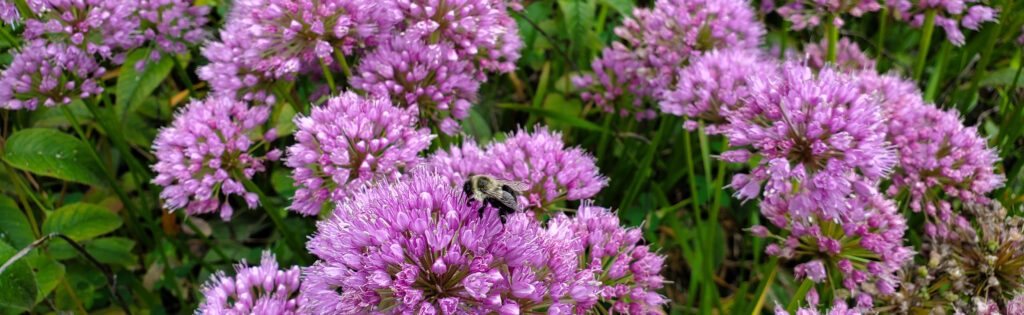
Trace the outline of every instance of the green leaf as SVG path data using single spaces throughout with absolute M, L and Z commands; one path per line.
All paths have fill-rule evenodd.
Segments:
M 616 10 L 619 14 L 624 16 L 631 17 L 633 8 L 635 4 L 632 0 L 600 0 L 600 2 L 611 7 Z
M 151 52 L 151 48 L 136 49 L 128 55 L 121 68 L 116 87 L 116 106 L 120 115 L 124 115 L 128 109 L 134 108 L 140 104 L 159 86 L 169 74 L 174 65 L 174 59 L 170 57 L 165 57 L 156 62 L 147 61 L 144 71 L 140 73 L 136 71 L 135 64 L 141 60 L 147 59 Z
M 549 93 L 544 101 L 543 108 L 552 112 L 559 114 L 561 118 L 568 117 L 577 118 L 582 110 L 582 102 L 577 98 L 565 99 L 563 95 L 558 93 Z M 564 125 L 569 124 L 560 118 L 550 117 L 545 117 L 546 123 L 557 129 L 564 129 Z
M 32 127 L 47 127 L 68 126 L 69 123 L 62 109 L 55 107 L 40 107 L 31 112 Z M 71 112 L 76 116 L 80 123 L 84 123 L 93 121 L 93 117 L 85 105 L 80 98 L 74 98 L 70 104 L 66 105 Z
M 80 241 L 89 239 L 114 231 L 122 225 L 122 220 L 119 216 L 107 209 L 94 204 L 82 203 L 77 203 L 58 208 L 44 221 L 42 230 L 44 234 L 55 233 L 53 232 L 64 234 L 76 241 Z
M 16 168 L 40 175 L 96 186 L 105 186 L 105 182 L 101 178 L 99 163 L 88 154 L 89 147 L 80 140 L 70 135 L 51 129 L 30 128 L 15 132 L 8 140 L 6 144 L 3 159 Z
M 542 117 L 555 119 L 565 123 L 571 126 L 591 131 L 600 132 L 607 132 L 600 126 L 591 122 L 578 117 L 559 112 L 558 112 L 543 108 L 533 107 L 517 104 L 502 103 L 497 105 L 502 108 L 523 111 L 535 114 Z
M 558 0 L 558 5 L 562 12 L 565 20 L 565 27 L 568 32 L 569 37 L 575 40 L 582 38 L 582 34 L 592 29 L 595 19 L 596 1 L 592 0 Z
M 54 259 L 46 257 L 42 255 L 33 255 L 29 257 L 26 257 L 26 261 L 36 273 L 36 281 L 39 289 L 39 293 L 37 297 L 37 303 L 47 296 L 55 289 L 60 279 L 65 275 L 65 266 Z
M 1002 69 L 988 73 L 980 82 L 980 86 L 1006 86 L 1010 85 L 1017 74 L 1017 67 L 1007 67 Z M 1016 84 L 1019 86 L 1024 84 L 1024 75 L 1023 73 Z
M 21 309 L 28 309 L 35 305 L 38 289 L 34 275 L 31 268 L 25 260 L 17 260 L 0 275 L 0 305 L 10 307 Z M 0 262 L 5 262 L 15 255 L 18 251 L 5 243 L 0 242 Z
M 125 266 L 132 266 L 136 265 L 136 260 L 131 251 L 135 244 L 133 240 L 120 237 L 107 237 L 90 241 L 84 246 L 87 252 L 94 256 L 97 260 L 103 263 L 118 264 Z
M 24 248 L 34 241 L 35 237 L 26 216 L 21 211 L 13 199 L 5 195 L 0 195 L 0 225 L 0 240 L 4 241 L 18 249 Z
M 297 189 L 294 184 L 294 181 L 286 169 L 276 169 L 271 175 L 271 183 L 275 190 L 282 198 L 286 198 L 290 199 L 294 194 Z
M 479 106 L 470 109 L 470 116 L 463 121 L 462 126 L 462 131 L 470 135 L 480 143 L 488 143 L 491 139 L 493 135 L 489 125 L 483 115 L 478 110 Z

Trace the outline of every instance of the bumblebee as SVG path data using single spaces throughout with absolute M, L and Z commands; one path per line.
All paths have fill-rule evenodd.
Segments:
M 517 201 L 517 197 L 524 191 L 528 190 L 529 186 L 520 182 L 502 180 L 486 175 L 471 175 L 463 186 L 464 192 L 471 198 L 498 209 L 499 213 L 499 217 L 504 224 L 506 215 L 519 211 L 520 207 Z M 485 207 L 481 207 L 479 211 L 482 216 Z

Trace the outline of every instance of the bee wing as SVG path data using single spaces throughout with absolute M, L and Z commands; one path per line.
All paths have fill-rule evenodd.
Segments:
M 518 192 L 521 192 L 526 191 L 530 189 L 530 186 L 524 183 L 515 181 L 499 180 L 500 183 L 505 185 Z

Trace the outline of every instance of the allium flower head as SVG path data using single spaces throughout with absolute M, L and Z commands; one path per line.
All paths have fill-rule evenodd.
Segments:
M 467 141 L 460 146 L 454 146 L 448 151 L 439 151 L 430 157 L 428 162 L 431 168 L 449 180 L 451 186 L 461 187 L 470 175 L 489 175 L 499 179 L 520 182 L 527 185 L 531 188 L 521 194 L 520 206 L 542 212 L 547 206 L 566 200 L 579 200 L 594 197 L 607 183 L 607 178 L 600 175 L 594 157 L 579 148 L 567 148 L 560 133 L 551 131 L 544 127 L 538 127 L 531 133 L 521 129 L 509 135 L 504 142 L 490 143 L 485 150 L 480 150 L 474 141 Z
M 21 17 L 15 4 L 8 0 L 0 0 L 0 20 L 9 25 L 12 25 L 21 18 Z
M 913 83 L 891 75 L 877 75 L 871 70 L 857 75 L 861 91 L 877 97 L 885 110 L 887 140 L 897 149 L 898 161 L 891 178 L 892 182 L 887 191 L 890 196 L 896 196 L 902 191 L 909 191 L 912 198 L 911 208 L 917 211 L 925 210 L 929 215 L 938 215 L 939 221 L 949 221 L 952 207 L 946 196 L 958 199 L 964 202 L 985 204 L 989 201 L 985 194 L 1004 185 L 1005 175 L 995 173 L 995 165 L 999 159 L 995 150 L 987 145 L 988 141 L 978 134 L 976 127 L 966 127 L 955 110 L 946 111 L 924 103 L 920 92 Z
M 838 298 L 831 307 L 825 312 L 821 312 L 816 308 L 813 307 L 809 308 L 804 308 L 802 307 L 797 310 L 794 315 L 860 315 L 866 313 L 861 309 L 871 309 L 867 307 L 862 308 L 858 307 L 849 307 L 846 302 Z M 774 311 L 775 315 L 791 315 L 781 305 L 776 304 Z
M 851 195 L 855 193 L 870 198 L 876 182 L 890 172 L 896 161 L 895 153 L 885 141 L 883 110 L 875 99 L 857 92 L 855 82 L 830 68 L 822 69 L 816 77 L 807 66 L 791 62 L 783 65 L 779 76 L 750 76 L 750 95 L 745 106 L 735 110 L 729 118 L 730 124 L 724 127 L 732 145 L 746 148 L 724 153 L 723 158 L 730 162 L 745 162 L 752 154 L 761 156 L 760 164 L 749 173 L 734 176 L 731 186 L 737 190 L 737 196 L 747 199 L 754 199 L 762 192 L 761 185 L 766 182 L 762 206 L 784 209 L 782 213 L 765 213 L 777 225 L 784 227 L 787 216 L 810 219 L 814 213 L 826 220 L 839 220 L 848 215 Z M 796 192 L 791 189 L 795 186 L 800 187 Z M 790 207 L 778 207 L 787 203 Z
M 792 29 L 796 30 L 800 30 L 805 28 L 818 26 L 823 20 L 827 20 L 829 15 L 833 15 L 835 20 L 823 22 L 832 23 L 837 27 L 841 27 L 843 22 L 839 15 L 849 14 L 859 18 L 865 13 L 881 10 L 882 6 L 878 1 L 874 0 L 798 0 L 783 5 L 776 9 L 779 14 L 792 23 Z
M 406 23 L 411 26 L 424 21 L 432 21 L 439 25 L 435 36 L 452 43 L 460 60 L 474 60 L 481 68 L 477 77 L 486 80 L 482 70 L 508 72 L 515 69 L 515 63 L 520 56 L 519 50 L 524 46 L 518 34 L 518 27 L 514 19 L 508 14 L 505 0 L 394 0 L 402 14 Z
M 875 61 L 866 55 L 855 42 L 846 37 L 842 37 L 836 44 L 836 61 L 834 67 L 843 72 L 853 72 L 866 69 L 874 70 L 875 66 Z M 817 44 L 812 43 L 808 44 L 804 47 L 804 53 L 809 66 L 815 69 L 821 69 L 825 67 L 828 46 L 827 39 L 823 39 Z
M 96 54 L 117 64 L 124 61 L 127 51 L 144 43 L 145 39 L 138 31 L 141 21 L 135 14 L 140 4 L 136 1 L 110 0 L 78 1 L 57 0 L 32 1 L 30 7 L 37 16 L 33 19 L 26 19 L 23 35 L 26 40 L 44 39 L 51 43 L 59 43 L 69 46 L 74 46 L 91 55 Z
M 504 225 L 498 220 L 496 209 L 488 207 L 481 217 L 478 210 L 483 204 L 467 199 L 464 193 L 448 185 L 447 179 L 427 172 L 419 171 L 399 181 L 371 186 L 347 199 L 333 213 L 333 218 L 318 223 L 318 230 L 306 246 L 321 260 L 305 270 L 299 298 L 305 311 L 313 313 L 456 314 L 509 313 L 532 314 L 545 313 L 566 314 L 580 312 L 597 302 L 599 289 L 596 276 L 591 270 L 578 270 L 577 253 L 564 250 L 573 246 L 571 235 L 546 232 L 537 221 L 522 213 L 513 214 Z
M 188 46 L 196 44 L 207 36 L 206 31 L 202 28 L 209 20 L 207 16 L 211 7 L 205 6 L 191 6 L 192 1 L 182 0 L 140 0 L 136 14 L 142 21 L 140 31 L 144 40 L 153 43 L 154 49 L 149 58 L 139 61 L 140 64 L 132 65 L 137 69 L 141 69 L 146 61 L 154 62 L 160 59 L 162 54 L 180 54 L 188 51 Z
M 971 30 L 978 30 L 983 22 L 997 22 L 998 10 L 988 6 L 986 2 L 967 0 L 896 0 L 888 4 L 898 17 L 908 21 L 912 26 L 919 27 L 925 23 L 927 11 L 935 11 L 934 25 L 944 29 L 948 40 L 956 46 L 962 46 L 965 42 L 965 38 L 960 28 L 961 26 Z
M 584 100 L 592 100 L 608 112 L 624 115 L 635 112 L 638 118 L 654 118 L 654 110 L 640 107 L 616 108 L 617 98 L 627 92 L 635 96 L 631 105 L 641 106 L 645 97 L 657 97 L 664 90 L 674 85 L 679 80 L 676 69 L 686 65 L 691 57 L 716 49 L 739 48 L 754 48 L 759 44 L 765 28 L 756 19 L 752 6 L 746 1 L 718 0 L 658 0 L 652 9 L 640 8 L 634 9 L 634 18 L 626 18 L 621 26 L 614 31 L 622 40 L 605 49 L 600 57 L 592 61 L 593 76 L 589 75 L 573 78 L 574 83 L 587 91 L 581 94 Z
M 229 220 L 234 211 L 226 197 L 233 195 L 242 197 L 250 209 L 258 206 L 258 196 L 243 187 L 242 179 L 251 179 L 255 173 L 265 171 L 264 160 L 277 160 L 282 153 L 275 148 L 262 157 L 255 156 L 256 141 L 272 141 L 277 132 L 270 130 L 264 136 L 258 133 L 259 126 L 269 118 L 270 108 L 266 106 L 249 107 L 246 103 L 226 98 L 213 97 L 192 101 L 178 114 L 171 126 L 162 128 L 152 146 L 159 161 L 152 167 L 158 174 L 153 180 L 154 184 L 165 186 L 160 197 L 165 200 L 164 207 L 171 210 L 183 208 L 190 214 L 218 212 L 223 220 Z
M 355 48 L 365 45 L 375 45 L 379 37 L 389 32 L 400 17 L 398 12 L 386 1 L 336 0 L 243 0 L 234 2 L 226 23 L 220 32 L 220 41 L 211 43 L 202 52 L 212 63 L 198 69 L 199 77 L 209 82 L 214 91 L 219 94 L 272 103 L 274 99 L 264 90 L 272 81 L 280 79 L 292 79 L 296 73 L 315 65 L 319 72 L 319 59 L 330 65 L 335 63 L 335 49 L 340 49 L 343 54 L 351 54 Z
M 104 90 L 98 85 L 98 80 L 106 71 L 93 57 L 76 46 L 69 46 L 62 43 L 49 43 L 41 38 L 29 42 L 21 52 L 15 54 L 11 63 L 0 75 L 0 108 L 12 110 L 23 109 L 34 110 L 40 105 L 51 107 L 70 103 L 74 97 L 87 98 L 100 93 Z
M 655 291 L 663 287 L 664 280 L 660 273 L 664 265 L 664 256 L 654 254 L 648 246 L 638 244 L 642 239 L 641 230 L 634 228 L 621 228 L 618 216 L 607 209 L 584 203 L 578 210 L 576 216 L 571 218 L 562 213 L 558 214 L 547 223 L 549 233 L 569 233 L 581 242 L 571 251 L 585 254 L 578 257 L 580 265 L 596 274 L 606 275 L 601 278 L 600 301 L 611 303 L 613 312 L 624 314 L 660 314 L 661 306 L 669 301 Z
M 730 112 L 743 105 L 743 101 L 749 96 L 747 75 L 769 75 L 776 71 L 777 65 L 754 49 L 727 49 L 723 50 L 715 50 L 694 58 L 691 64 L 678 70 L 678 83 L 664 94 L 659 105 L 663 112 L 675 115 L 686 116 L 689 120 L 683 126 L 690 130 L 696 129 L 696 120 L 701 120 L 710 124 L 708 132 L 716 135 L 719 131 L 719 126 L 726 124 Z
M 429 35 L 438 30 L 439 24 L 428 20 L 415 25 L 401 34 L 383 43 L 375 50 L 363 58 L 350 82 L 354 88 L 368 92 L 372 95 L 390 98 L 393 104 L 402 107 L 415 107 L 423 125 L 431 121 L 449 125 L 443 131 L 451 135 L 455 130 L 451 125 L 454 119 L 467 118 L 471 102 L 476 102 L 476 94 L 480 83 L 474 76 L 475 71 L 471 62 L 461 59 L 457 50 L 448 42 L 433 44 L 428 43 Z
M 292 176 L 299 188 L 289 209 L 307 215 L 314 215 L 319 213 L 326 200 L 335 204 L 367 182 L 382 179 L 397 179 L 404 170 L 418 164 L 421 159 L 417 153 L 429 147 L 432 136 L 427 128 L 417 129 L 413 110 L 395 107 L 385 98 L 364 98 L 352 92 L 346 92 L 339 96 L 330 98 L 324 105 L 313 107 L 310 116 L 299 116 L 294 120 L 298 128 L 295 134 L 297 143 L 289 148 L 285 164 L 293 169 Z
M 263 251 L 260 266 L 248 266 L 244 260 L 236 268 L 236 275 L 232 277 L 226 276 L 223 271 L 218 271 L 200 290 L 205 300 L 196 311 L 196 314 L 209 315 L 280 314 L 288 315 L 297 314 L 298 306 L 297 291 L 300 286 L 300 269 L 297 265 L 285 270 L 280 270 L 275 257 L 270 251 Z

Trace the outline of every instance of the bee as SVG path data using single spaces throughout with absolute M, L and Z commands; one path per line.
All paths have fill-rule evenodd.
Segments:
M 499 210 L 499 217 L 504 224 L 505 215 L 520 211 L 520 207 L 517 201 L 517 197 L 524 191 L 528 190 L 529 186 L 520 182 L 502 180 L 486 175 L 470 175 L 468 179 L 463 186 L 464 191 L 470 198 L 492 206 Z M 479 211 L 482 216 L 485 207 L 481 207 Z

